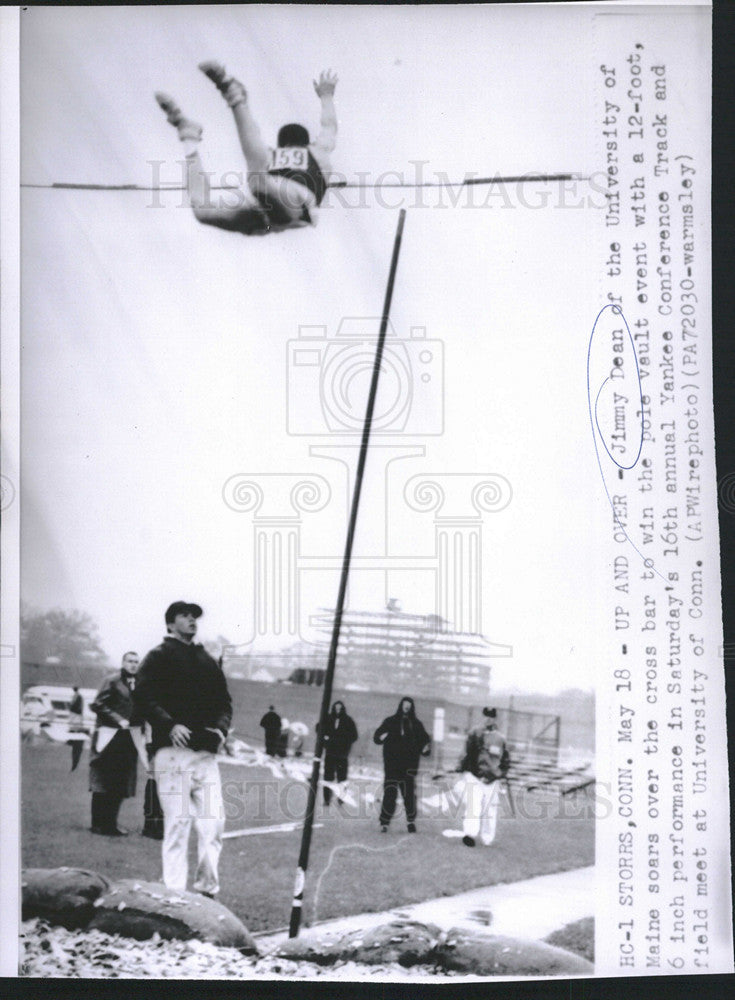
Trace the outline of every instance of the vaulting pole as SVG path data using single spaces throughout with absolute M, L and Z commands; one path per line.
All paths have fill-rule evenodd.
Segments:
M 406 212 L 401 208 L 394 243 L 393 252 L 376 350 L 357 467 L 334 621 L 324 682 L 323 695 L 308 793 L 307 805 L 295 881 L 289 928 L 289 938 L 296 937 L 300 928 L 306 872 L 308 864 L 312 830 L 324 742 L 323 738 L 330 706 L 333 681 L 358 510 L 385 340 Z

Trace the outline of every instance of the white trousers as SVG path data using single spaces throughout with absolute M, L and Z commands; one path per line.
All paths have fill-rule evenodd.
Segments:
M 182 748 L 166 747 L 157 751 L 154 760 L 154 771 L 164 819 L 164 834 L 162 847 L 163 882 L 169 889 L 186 890 L 188 874 L 188 844 L 192 821 L 197 835 L 197 867 L 193 889 L 215 895 L 219 890 L 218 865 L 224 828 L 224 815 L 219 768 L 215 754 Z
M 469 772 L 465 772 L 465 812 L 463 824 L 463 833 L 475 839 L 480 838 L 485 847 L 489 845 L 495 840 L 499 798 L 499 781 L 485 783 Z

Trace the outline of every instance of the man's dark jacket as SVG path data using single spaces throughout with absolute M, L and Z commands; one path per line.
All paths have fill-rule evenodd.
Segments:
M 170 732 L 174 724 L 183 724 L 193 731 L 189 745 L 194 749 L 206 749 L 204 729 L 215 728 L 226 738 L 232 718 L 232 704 L 223 672 L 217 663 L 200 644 L 183 642 L 168 635 L 160 645 L 151 650 L 144 659 L 137 673 L 134 695 L 135 710 L 151 725 L 152 733 L 151 747 L 152 751 L 171 745 Z
M 487 783 L 502 779 L 507 775 L 511 764 L 510 755 L 503 734 L 498 731 L 494 724 L 485 723 L 470 731 L 467 737 L 464 755 L 456 770 L 470 773 Z
M 348 757 L 352 746 L 358 738 L 357 727 L 352 717 L 347 714 L 342 703 L 334 703 L 342 705 L 342 712 L 338 714 L 332 709 L 327 718 L 324 737 L 325 753 L 327 757 L 333 757 L 344 758 Z
M 406 772 L 414 772 L 418 770 L 420 756 L 428 754 L 431 740 L 420 720 L 416 717 L 413 698 L 402 698 L 397 712 L 383 721 L 374 733 L 373 739 L 376 744 L 382 744 L 385 772 L 386 776 L 399 776 Z M 403 713 L 400 707 L 405 700 L 411 703 L 409 713 Z
M 282 728 L 282 721 L 280 715 L 274 711 L 270 710 L 262 716 L 259 724 L 264 730 L 266 736 L 278 736 Z
M 137 762 L 137 752 L 129 731 L 120 727 L 123 721 L 136 723 L 129 676 L 123 671 L 104 682 L 90 707 L 96 715 L 96 725 L 90 749 L 90 791 L 120 798 L 131 797 L 136 794 Z M 118 730 L 102 750 L 98 750 L 98 731 L 101 726 Z

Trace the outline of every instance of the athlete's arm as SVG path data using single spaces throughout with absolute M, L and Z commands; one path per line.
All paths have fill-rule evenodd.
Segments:
M 334 101 L 334 94 L 338 78 L 330 69 L 321 73 L 318 81 L 314 81 L 314 89 L 321 102 L 321 111 L 320 122 L 321 130 L 314 143 L 328 153 L 335 149 L 338 125 Z

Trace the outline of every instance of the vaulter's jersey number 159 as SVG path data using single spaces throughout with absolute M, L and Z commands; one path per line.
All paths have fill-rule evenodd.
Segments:
M 294 170 L 306 170 L 308 167 L 308 150 L 304 147 L 283 147 L 272 150 L 272 160 L 269 170 L 276 170 L 287 169 Z

